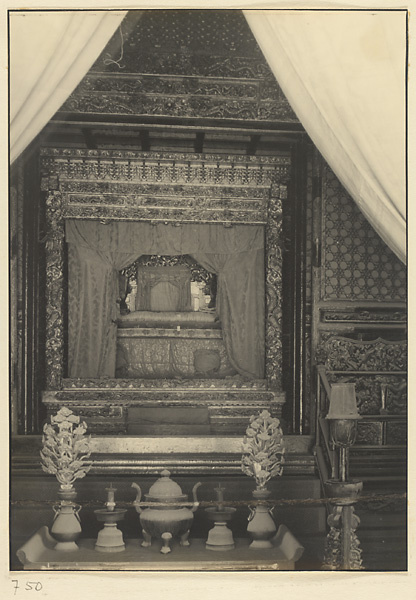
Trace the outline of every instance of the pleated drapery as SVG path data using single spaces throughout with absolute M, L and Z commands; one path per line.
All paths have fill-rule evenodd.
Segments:
M 244 10 L 244 14 L 252 31 L 280 86 L 305 129 L 327 162 L 379 235 L 404 263 L 406 258 L 405 129 L 406 11 L 324 11 Z
M 218 275 L 217 310 L 222 326 L 224 341 L 231 364 L 240 374 L 249 378 L 264 378 L 264 330 L 265 326 L 264 273 L 264 231 L 262 226 L 238 226 L 230 228 L 215 224 L 182 225 L 177 226 L 139 222 L 113 222 L 105 225 L 96 221 L 66 220 L 66 239 L 68 243 L 69 265 L 69 376 L 75 378 L 115 377 L 116 328 L 118 288 L 118 271 L 132 263 L 142 254 L 176 255 L 189 254 L 208 270 Z
M 68 370 L 70 377 L 89 378 L 115 377 L 117 327 L 116 322 L 118 315 L 116 302 L 119 295 L 119 271 L 133 262 L 137 257 L 135 253 L 96 251 L 92 248 L 71 243 L 68 247 L 68 338 L 69 345 L 68 360 Z
M 96 60 L 127 13 L 123 11 L 18 11 L 10 13 L 10 163 L 17 158 L 48 122 L 72 92 Z

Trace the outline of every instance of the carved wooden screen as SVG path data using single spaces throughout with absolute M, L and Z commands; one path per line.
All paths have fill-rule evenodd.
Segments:
M 266 233 L 266 379 L 264 389 L 281 392 L 282 337 L 281 332 L 281 296 L 282 278 L 281 261 L 282 201 L 286 196 L 290 162 L 288 157 L 219 156 L 180 154 L 160 154 L 128 151 L 53 149 L 41 149 L 42 189 L 46 194 L 47 241 L 46 247 L 47 315 L 46 348 L 47 390 L 60 390 L 71 387 L 71 382 L 65 379 L 64 348 L 64 219 L 97 219 L 103 222 L 114 220 L 142 220 L 158 223 L 163 222 L 222 223 L 226 228 L 246 224 L 264 225 Z M 114 380 L 113 385 L 119 387 L 121 383 Z M 106 382 L 106 389 L 112 386 L 112 382 Z

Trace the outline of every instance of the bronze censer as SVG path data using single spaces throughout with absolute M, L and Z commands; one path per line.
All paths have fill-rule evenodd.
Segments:
M 161 477 L 150 487 L 149 491 L 145 496 L 146 503 L 141 503 L 142 492 L 140 486 L 135 483 L 131 484 L 137 491 L 137 495 L 133 504 L 140 515 L 140 522 L 142 526 L 144 539 L 142 543 L 142 547 L 150 547 L 152 538 L 162 539 L 163 543 L 161 552 L 165 554 L 171 552 L 170 542 L 173 537 L 180 536 L 180 543 L 183 547 L 189 545 L 188 539 L 195 512 L 199 505 L 197 498 L 197 490 L 202 483 L 198 482 L 192 489 L 193 502 L 187 502 L 188 496 L 182 493 L 180 486 L 170 478 L 170 473 L 167 469 L 161 472 Z

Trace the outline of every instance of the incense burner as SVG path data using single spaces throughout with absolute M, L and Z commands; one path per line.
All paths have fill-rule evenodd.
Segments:
M 131 484 L 137 491 L 137 495 L 133 504 L 140 515 L 140 522 L 142 526 L 144 539 L 142 546 L 147 547 L 151 545 L 153 537 L 164 540 L 161 552 L 165 554 L 171 551 L 170 542 L 173 537 L 179 536 L 181 546 L 189 546 L 188 538 L 195 512 L 199 505 L 197 498 L 197 490 L 202 483 L 198 482 L 192 489 L 193 502 L 187 502 L 187 495 L 182 493 L 180 486 L 170 478 L 169 470 L 163 470 L 159 479 L 150 487 L 149 493 L 145 495 L 146 502 L 141 502 L 142 492 L 140 486 L 135 483 Z

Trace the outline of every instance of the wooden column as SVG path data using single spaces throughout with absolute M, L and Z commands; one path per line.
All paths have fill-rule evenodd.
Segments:
M 288 308 L 290 312 L 291 330 L 291 336 L 290 369 L 292 374 L 290 395 L 292 404 L 291 427 L 292 433 L 304 433 L 305 383 L 306 379 L 305 374 L 306 367 L 305 354 L 305 291 L 306 287 L 305 278 L 306 226 L 306 186 L 307 156 L 306 141 L 302 139 L 292 147 L 292 175 L 289 199 L 291 204 L 290 246 L 288 255 L 289 259 L 289 264 L 286 272 L 289 279 L 288 283 L 291 294 L 291 301 Z
M 39 295 L 39 175 L 37 154 L 31 153 L 29 157 L 22 159 L 23 199 L 23 230 L 22 253 L 22 354 L 20 378 L 21 378 L 18 424 L 18 432 L 24 434 L 39 433 L 40 413 L 40 387 L 39 383 L 41 375 L 39 361 L 39 305 L 42 299 Z

